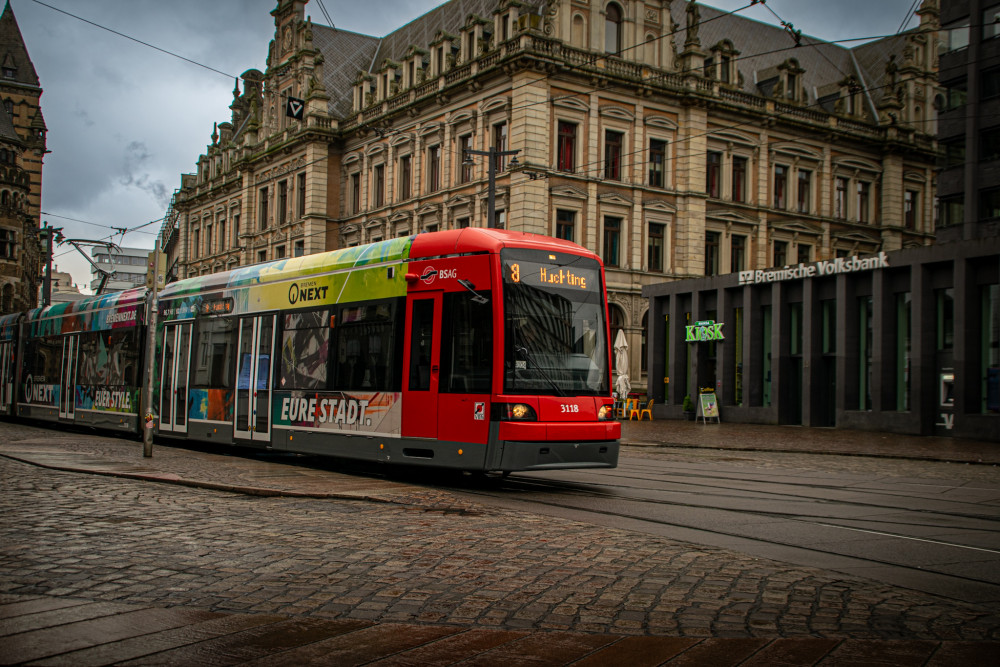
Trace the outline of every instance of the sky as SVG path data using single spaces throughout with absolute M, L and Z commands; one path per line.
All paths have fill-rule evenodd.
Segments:
M 195 172 L 197 159 L 209 146 L 214 123 L 228 121 L 235 78 L 251 67 L 264 71 L 269 41 L 273 38 L 275 0 L 9 0 L 43 89 L 41 104 L 49 134 L 42 183 L 42 220 L 62 229 L 67 238 L 113 241 L 122 246 L 152 249 L 172 194 L 180 185 L 181 174 Z M 785 21 L 804 34 L 831 41 L 893 34 L 916 24 L 915 0 L 769 0 L 739 12 L 744 16 L 776 26 Z M 339 0 L 310 0 L 305 9 L 315 23 L 328 25 L 318 3 L 322 2 L 337 28 L 383 37 L 440 4 L 437 0 L 372 0 L 364 3 Z M 90 265 L 71 247 L 65 244 L 55 249 L 55 265 L 89 293 Z M 750 4 L 750 0 L 719 0 L 701 3 L 731 12 Z M 137 229 L 123 236 L 113 228 Z

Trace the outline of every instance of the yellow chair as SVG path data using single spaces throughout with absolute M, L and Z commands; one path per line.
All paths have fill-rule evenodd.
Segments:
M 613 407 L 613 416 L 616 418 L 624 418 L 626 413 L 625 406 L 625 402 L 620 399 L 615 399 Z
M 651 398 L 647 403 L 646 407 L 639 410 L 638 420 L 641 421 L 643 415 L 647 415 L 650 421 L 652 420 L 651 409 L 653 404 L 653 400 Z
M 638 399 L 630 399 L 628 408 L 629 420 L 632 420 L 634 416 L 637 420 L 641 420 L 641 413 Z

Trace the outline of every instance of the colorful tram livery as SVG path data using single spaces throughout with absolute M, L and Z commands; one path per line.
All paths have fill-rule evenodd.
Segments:
M 610 389 L 610 352 L 603 267 L 596 256 L 575 244 L 532 234 L 470 228 L 414 236 L 195 277 L 170 284 L 159 294 L 153 402 L 158 436 L 376 461 L 477 471 L 508 471 L 616 466 L 621 426 L 613 417 Z M 15 396 L 19 416 L 137 429 L 141 409 L 136 370 L 142 358 L 145 292 L 140 289 L 28 313 L 18 325 L 0 318 L 0 360 L 6 348 L 24 347 L 22 374 L 31 376 L 32 389 Z
M 9 315 L 0 320 L 0 413 L 45 420 L 69 422 L 90 426 L 137 432 L 142 373 L 141 352 L 146 331 L 145 326 L 146 295 L 144 290 L 130 290 L 75 302 L 61 303 L 31 311 L 25 315 Z

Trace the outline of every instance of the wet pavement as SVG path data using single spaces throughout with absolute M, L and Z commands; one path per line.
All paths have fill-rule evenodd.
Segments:
M 436 488 L 297 465 L 288 457 L 229 456 L 223 448 L 189 450 L 155 445 L 153 458 L 142 458 L 141 442 L 0 422 L 0 664 L 453 664 L 702 664 L 725 665 L 817 664 L 994 665 L 1000 644 L 1000 608 L 958 602 L 862 580 L 636 533 L 481 507 Z M 623 441 L 643 450 L 662 446 L 870 456 L 992 464 L 1000 461 L 998 444 L 943 438 L 914 438 L 849 431 L 659 420 L 624 424 Z

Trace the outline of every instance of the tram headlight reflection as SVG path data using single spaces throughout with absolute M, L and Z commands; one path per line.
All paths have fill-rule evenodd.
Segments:
M 524 403 L 499 404 L 499 416 L 501 420 L 510 421 L 537 421 L 537 415 L 533 407 Z

